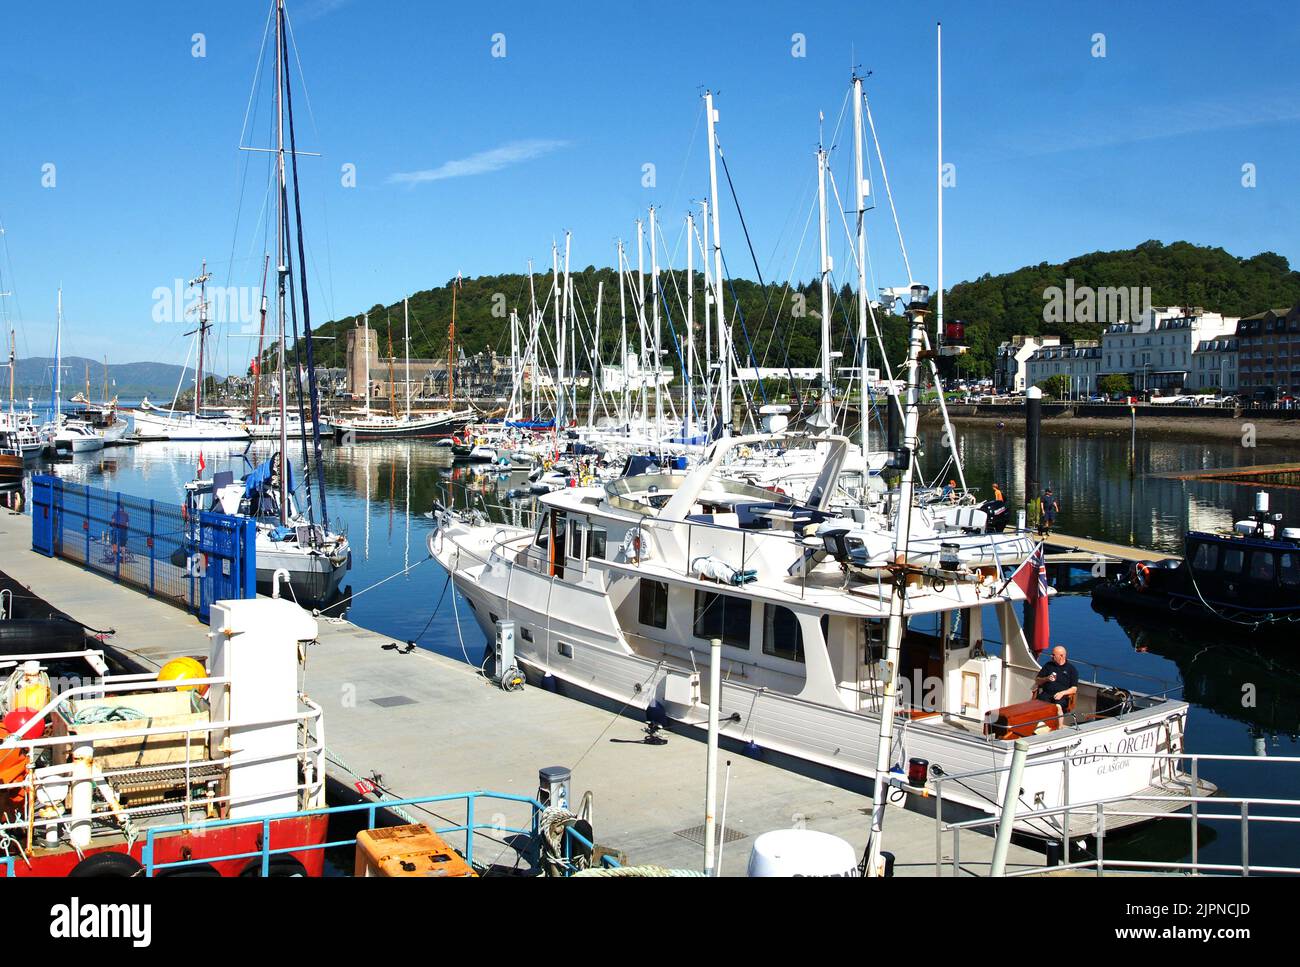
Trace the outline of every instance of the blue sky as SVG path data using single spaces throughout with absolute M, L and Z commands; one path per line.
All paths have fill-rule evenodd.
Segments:
M 686 207 L 709 193 L 701 90 L 717 90 L 719 133 L 766 279 L 812 278 L 817 264 L 815 224 L 803 235 L 814 193 L 819 110 L 830 144 L 854 63 L 873 72 L 866 83 L 915 276 L 933 284 L 935 271 L 934 22 L 944 22 L 945 160 L 956 164 L 957 184 L 945 192 L 945 282 L 1158 238 L 1219 245 L 1240 256 L 1271 249 L 1299 264 L 1300 79 L 1283 58 L 1300 40 L 1300 17 L 1287 3 L 1125 3 L 453 4 L 355 0 L 289 0 L 306 89 L 298 89 L 299 148 L 323 154 L 301 159 L 316 321 L 356 312 L 450 278 L 549 265 L 551 239 L 571 230 L 575 266 L 613 264 L 615 237 L 634 238 L 634 219 L 657 204 L 669 248 L 678 247 Z M 260 285 L 265 157 L 237 150 L 269 3 L 258 0 L 185 3 L 22 5 L 8 10 L 0 50 L 4 150 L 0 151 L 0 209 L 9 257 L 0 263 L 9 319 L 18 324 L 20 357 L 51 351 L 56 286 L 65 285 L 66 352 L 120 361 L 186 359 L 186 324 L 151 319 L 155 288 L 194 276 L 205 256 L 218 284 Z M 878 284 L 906 282 L 878 176 L 876 209 L 868 222 Z M 722 235 L 733 272 L 754 276 L 725 185 Z M 831 163 L 846 207 L 851 204 L 851 138 L 846 116 Z M 217 350 L 220 363 L 243 364 L 248 340 L 228 339 Z M 853 272 L 841 228 L 832 226 L 838 279 Z M 249 144 L 267 144 L 266 83 Z M 356 188 L 340 184 L 344 164 L 356 165 Z M 1242 165 L 1255 165 L 1256 188 L 1242 187 Z M 505 34 L 506 57 L 491 56 L 495 33 Z M 796 32 L 806 37 L 806 57 L 791 56 Z M 655 164 L 656 187 L 641 186 L 646 163 Z M 1105 34 L 1106 57 L 1092 57 L 1096 33 Z M 204 34 L 205 57 L 192 56 L 194 33 Z M 55 187 L 41 186 L 46 164 L 54 164 Z

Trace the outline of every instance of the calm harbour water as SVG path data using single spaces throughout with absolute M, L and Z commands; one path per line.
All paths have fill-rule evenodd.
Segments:
M 400 641 L 417 640 L 422 647 L 478 664 L 485 643 L 462 600 L 454 606 L 444 573 L 425 551 L 433 520 L 426 516 L 437 499 L 464 506 L 476 490 L 488 505 L 505 504 L 504 493 L 525 478 L 446 465 L 447 454 L 415 441 L 325 446 L 325 471 L 330 522 L 345 528 L 353 546 L 353 567 L 344 585 L 356 594 L 345 610 L 349 620 Z M 1071 657 L 1106 668 L 1098 677 L 1128 688 L 1180 695 L 1193 704 L 1187 739 L 1189 752 L 1278 756 L 1300 756 L 1300 657 L 1291 646 L 1258 647 L 1242 635 L 1103 618 L 1085 596 L 1059 596 L 1050 603 L 1053 638 L 1070 647 Z M 1043 436 L 1041 482 L 1054 488 L 1062 505 L 1059 531 L 1178 553 L 1185 529 L 1218 530 L 1251 513 L 1256 487 L 1149 477 L 1157 472 L 1300 460 L 1300 448 L 1261 446 L 1250 451 L 1228 442 L 1194 443 L 1139 439 L 1136 478 L 1129 478 L 1127 436 Z M 63 459 L 53 465 L 58 475 L 95 486 L 179 504 L 183 483 L 193 477 L 201 450 L 209 473 L 227 468 L 240 475 L 247 470 L 242 445 L 149 443 Z M 992 482 L 1002 483 L 1013 511 L 1024 506 L 1023 477 L 1024 445 L 1017 425 L 1004 429 L 960 428 L 967 483 L 986 495 Z M 1300 769 L 1263 764 L 1206 764 L 1202 773 L 1229 794 L 1300 798 Z M 1173 859 L 1188 853 L 1186 824 L 1162 823 L 1129 835 L 1116 848 Z M 1289 825 L 1252 826 L 1252 855 L 1300 862 L 1300 839 Z M 1202 861 L 1232 861 L 1240 839 L 1236 827 L 1202 834 Z M 1271 489 L 1272 503 L 1290 525 L 1300 524 L 1300 490 Z M 941 432 L 923 431 L 924 464 L 937 474 L 943 463 Z M 255 464 L 273 452 L 270 442 L 253 446 L 247 457 Z

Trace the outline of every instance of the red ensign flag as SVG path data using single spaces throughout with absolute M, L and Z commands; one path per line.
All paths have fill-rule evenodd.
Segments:
M 1041 543 L 1012 576 L 1012 581 L 1025 593 L 1024 616 L 1024 630 L 1035 655 L 1040 654 L 1049 648 L 1048 586 L 1046 576 L 1044 556 L 1044 547 Z

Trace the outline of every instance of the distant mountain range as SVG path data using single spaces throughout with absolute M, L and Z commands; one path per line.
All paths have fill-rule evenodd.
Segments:
M 134 362 L 119 364 L 108 364 L 108 398 L 135 399 L 147 396 L 156 401 L 171 400 L 182 374 L 182 367 L 174 364 L 151 362 Z M 22 401 L 31 396 L 38 401 L 49 400 L 53 382 L 54 359 L 50 357 L 34 357 L 16 360 L 14 396 Z M 69 355 L 63 359 L 63 396 L 65 400 L 85 390 L 88 373 L 91 399 L 98 400 L 104 396 L 105 370 L 103 362 Z M 8 397 L 8 374 L 6 366 L 0 373 L 0 396 Z M 193 370 L 187 375 L 187 385 L 193 385 Z

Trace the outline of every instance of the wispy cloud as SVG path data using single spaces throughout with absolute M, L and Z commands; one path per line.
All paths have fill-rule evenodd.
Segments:
M 1117 124 L 1114 117 L 1092 119 L 1096 123 L 1083 123 L 1067 128 L 1064 136 L 1054 132 L 1052 137 L 1035 137 L 1033 146 L 1025 154 L 1040 155 L 1133 145 L 1144 142 L 1242 129 L 1265 125 L 1290 123 L 1300 120 L 1300 110 L 1293 101 L 1280 98 L 1256 99 L 1243 103 L 1239 101 L 1207 100 L 1157 109 L 1126 109 L 1123 124 Z
M 306 23 L 326 16 L 348 4 L 351 0 L 311 0 L 303 4 L 297 9 L 294 21 L 301 23 Z
M 508 143 L 492 149 L 476 153 L 465 158 L 445 162 L 436 168 L 396 173 L 389 176 L 388 182 L 412 185 L 425 182 L 485 174 L 503 169 L 544 155 L 567 146 L 569 142 L 561 140 L 527 139 Z

